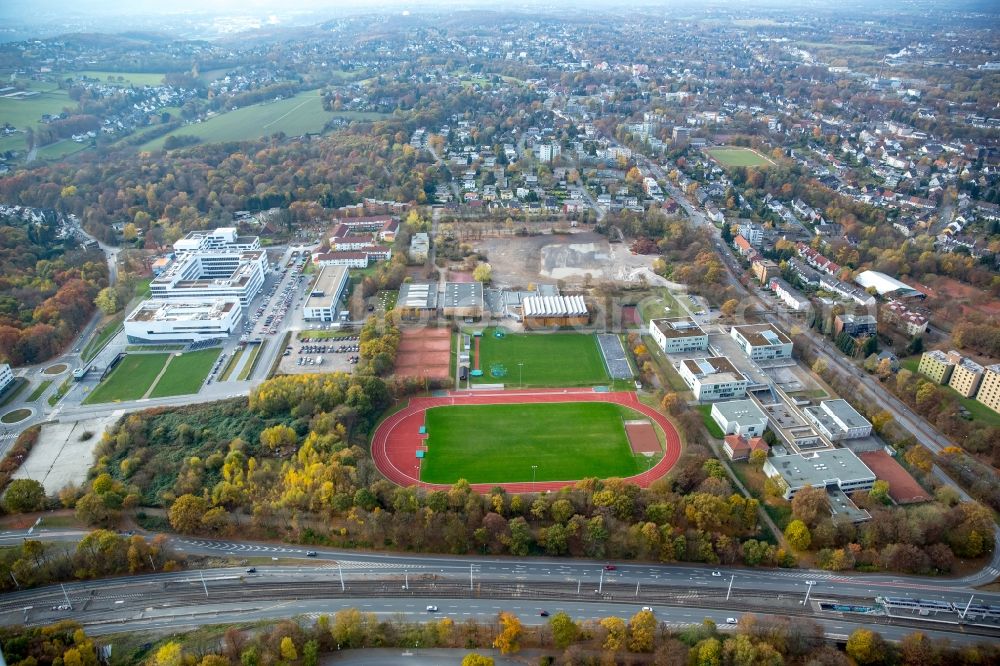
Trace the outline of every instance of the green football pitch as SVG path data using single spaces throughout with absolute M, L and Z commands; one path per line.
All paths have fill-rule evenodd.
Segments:
M 775 165 L 772 161 L 753 150 L 748 148 L 738 147 L 720 147 L 705 150 L 709 155 L 725 167 L 754 167 L 765 168 Z
M 479 366 L 483 373 L 481 377 L 473 378 L 474 383 L 503 383 L 510 387 L 562 387 L 607 384 L 609 379 L 597 341 L 593 334 L 566 333 L 530 333 L 518 334 L 506 332 L 503 336 L 497 339 L 494 328 L 486 328 L 480 340 L 480 357 Z
M 631 476 L 645 471 L 651 461 L 632 453 L 622 420 L 646 419 L 641 414 L 616 404 L 597 402 L 442 406 L 426 411 L 427 441 L 428 451 L 421 464 L 420 478 L 423 482 L 449 484 L 461 479 L 474 483 L 532 482 L 533 465 L 536 481 L 569 481 L 591 477 L 606 478 Z

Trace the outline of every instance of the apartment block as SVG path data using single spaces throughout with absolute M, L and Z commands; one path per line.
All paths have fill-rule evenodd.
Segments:
M 1000 364 L 995 364 L 985 367 L 984 372 L 980 387 L 976 397 L 977 400 L 994 411 L 1000 413 Z
M 974 397 L 977 393 L 984 375 L 984 369 L 982 365 L 970 359 L 964 357 L 957 352 L 953 351 L 947 354 L 955 365 L 948 383 L 950 387 L 954 389 L 963 396 L 969 398 Z
M 918 368 L 918 372 L 934 382 L 938 384 L 943 384 L 949 381 L 954 368 L 954 363 L 949 357 L 949 355 L 939 350 L 931 350 L 923 353 Z

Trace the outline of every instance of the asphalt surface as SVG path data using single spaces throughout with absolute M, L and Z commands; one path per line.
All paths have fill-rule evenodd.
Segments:
M 878 575 L 843 575 L 822 571 L 727 568 L 535 558 L 462 557 L 319 550 L 310 558 L 306 548 L 274 543 L 224 541 L 170 537 L 170 547 L 187 554 L 230 555 L 248 562 L 242 567 L 146 574 L 93 581 L 80 581 L 0 595 L 0 624 L 44 624 L 71 617 L 84 624 L 92 633 L 189 628 L 206 624 L 329 613 L 348 606 L 379 614 L 425 617 L 428 604 L 456 620 L 493 618 L 500 609 L 515 612 L 526 621 L 544 621 L 539 612 L 563 610 L 581 619 L 616 615 L 628 618 L 644 605 L 653 607 L 662 621 L 682 626 L 710 617 L 720 624 L 746 612 L 806 617 L 820 622 L 830 637 L 841 638 L 861 625 L 875 625 L 887 638 L 896 639 L 916 629 L 969 642 L 1000 639 L 1000 627 L 957 626 L 954 616 L 895 619 L 822 610 L 822 601 L 873 606 L 878 596 L 904 596 L 963 604 L 1000 604 L 1000 594 L 975 590 L 972 586 L 989 575 L 993 564 L 982 574 L 952 579 Z M 30 535 L 37 539 L 74 542 L 85 533 L 79 530 L 39 530 Z M 26 533 L 0 533 L 0 546 L 19 542 Z

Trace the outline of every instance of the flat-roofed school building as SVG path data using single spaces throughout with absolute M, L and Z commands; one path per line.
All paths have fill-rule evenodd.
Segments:
M 789 359 L 792 355 L 792 341 L 781 331 L 771 324 L 762 324 L 758 325 L 733 326 L 730 333 L 731 337 L 751 360 Z
M 698 401 L 707 402 L 743 397 L 750 383 L 748 379 L 739 372 L 727 357 L 719 357 L 688 359 L 681 362 L 679 368 L 679 373 Z
M 845 449 L 829 449 L 812 453 L 771 457 L 764 464 L 763 471 L 770 478 L 779 477 L 785 484 L 784 498 L 790 500 L 800 490 L 808 486 L 822 488 L 835 487 L 846 493 L 871 489 L 876 479 L 875 475 L 852 451 Z
M 708 349 L 708 336 L 700 326 L 690 317 L 666 318 L 652 319 L 649 323 L 649 331 L 651 336 L 664 353 L 678 353 Z

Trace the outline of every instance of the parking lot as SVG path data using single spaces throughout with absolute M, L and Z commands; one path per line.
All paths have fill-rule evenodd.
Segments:
M 359 361 L 359 341 L 357 335 L 346 333 L 331 337 L 329 331 L 302 331 L 293 338 L 282 353 L 283 357 L 280 366 L 280 371 L 288 374 L 299 373 L 330 372 L 340 371 L 350 372 Z
M 243 331 L 240 341 L 244 343 L 256 336 L 273 336 L 282 330 L 282 325 L 290 309 L 294 308 L 301 300 L 302 292 L 307 282 L 307 277 L 301 272 L 306 257 L 294 257 L 281 269 L 281 279 L 266 291 L 262 302 L 248 314 L 248 320 L 244 322 Z

